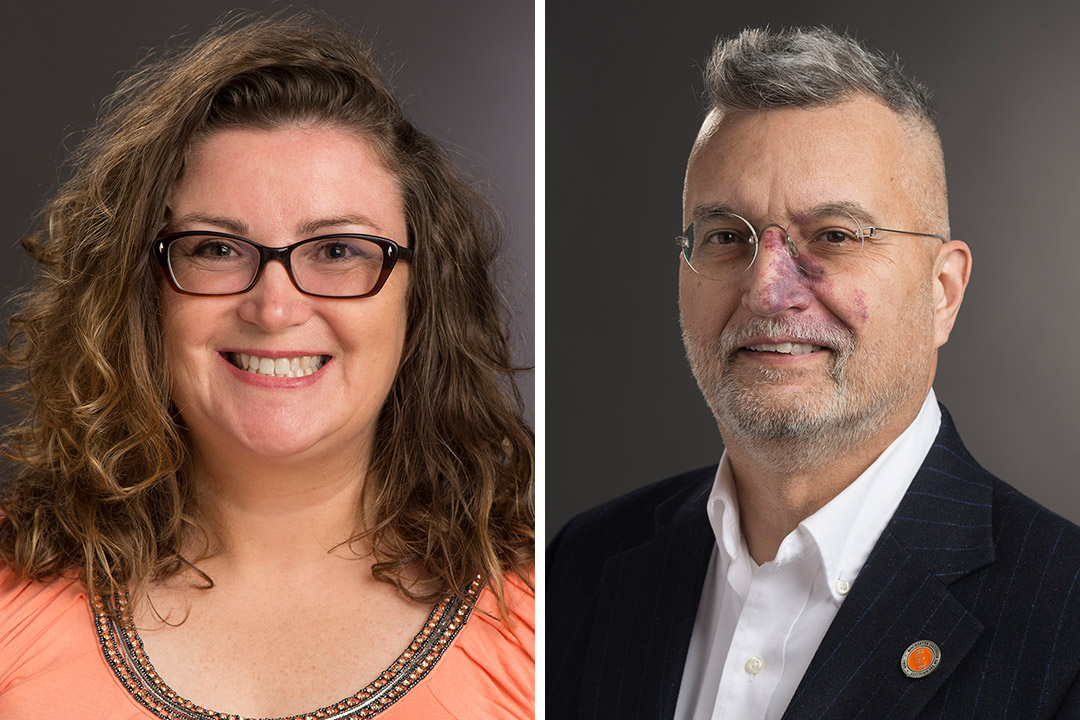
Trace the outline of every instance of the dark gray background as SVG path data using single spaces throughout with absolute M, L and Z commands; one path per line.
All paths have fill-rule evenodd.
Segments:
M 1080 266 L 1080 178 L 1080 86 L 1075 75 L 1080 65 L 1080 11 L 1057 4 L 986 2 L 688 2 L 637 4 L 548 0 L 547 7 L 546 369 L 547 529 L 551 534 L 576 512 L 640 485 L 720 459 L 721 439 L 684 361 L 677 320 L 677 256 L 673 239 L 680 229 L 680 195 L 687 154 L 702 117 L 700 68 L 714 38 L 748 26 L 830 24 L 904 59 L 907 69 L 934 90 L 946 155 L 953 236 L 969 242 L 975 258 L 972 280 L 951 341 L 942 349 L 935 390 L 950 409 L 968 447 L 986 467 L 1072 521 L 1080 521 L 1076 408 L 1080 402 L 1077 271 Z
M 499 272 L 500 288 L 512 310 L 515 358 L 519 364 L 533 365 L 534 199 L 534 10 L 531 3 L 472 0 L 451 3 L 438 0 L 322 0 L 295 4 L 249 0 L 239 7 L 255 10 L 310 7 L 328 12 L 371 40 L 396 92 L 415 124 L 441 141 L 495 203 L 508 229 L 508 241 Z M 118 82 L 150 49 L 195 39 L 236 3 L 225 0 L 185 0 L 175 3 L 115 0 L 82 3 L 60 0 L 5 4 L 0 16 L 5 40 L 0 45 L 0 95 L 3 99 L 3 182 L 0 207 L 0 295 L 7 296 L 28 278 L 28 264 L 15 244 L 64 173 L 57 168 L 94 120 L 101 100 L 115 89 Z M 520 378 L 530 411 L 533 405 L 533 377 L 527 373 Z

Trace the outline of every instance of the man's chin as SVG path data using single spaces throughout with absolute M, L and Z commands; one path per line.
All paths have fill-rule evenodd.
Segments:
M 712 409 L 722 429 L 734 433 L 744 439 L 772 440 L 805 438 L 820 440 L 822 435 L 845 425 L 844 419 L 836 414 L 833 408 L 823 408 L 796 402 L 778 403 L 748 402 L 744 399 L 737 402 L 722 402 Z
M 721 428 L 746 440 L 796 440 L 802 437 L 818 443 L 833 433 L 841 433 L 861 423 L 865 415 L 851 407 L 833 382 L 801 382 L 811 378 L 759 379 L 750 384 L 736 382 L 730 377 L 717 388 L 716 394 L 708 400 Z

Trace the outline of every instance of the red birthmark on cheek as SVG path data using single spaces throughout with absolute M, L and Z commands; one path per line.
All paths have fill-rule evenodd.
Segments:
M 832 282 L 824 282 L 819 285 L 819 294 L 824 302 L 829 307 L 848 324 L 854 323 L 865 324 L 869 319 L 869 314 L 866 291 L 859 287 L 848 287 Z
M 861 322 L 865 323 L 869 318 L 869 314 L 867 306 L 865 291 L 861 288 L 854 288 L 852 295 L 852 314 Z
M 824 281 L 826 277 L 826 270 L 822 264 L 802 254 L 797 260 L 800 271 L 811 283 L 819 283 Z

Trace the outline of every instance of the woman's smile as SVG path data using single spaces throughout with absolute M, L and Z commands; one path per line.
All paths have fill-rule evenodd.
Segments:
M 242 352 L 228 352 L 222 354 L 234 366 L 249 373 L 272 377 L 285 378 L 292 378 L 309 376 L 319 371 L 332 356 L 327 355 L 295 354 L 283 354 L 264 352 L 250 354 Z

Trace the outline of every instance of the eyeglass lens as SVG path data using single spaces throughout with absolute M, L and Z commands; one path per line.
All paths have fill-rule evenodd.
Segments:
M 684 255 L 688 263 L 698 274 L 715 279 L 723 279 L 733 272 L 743 272 L 753 263 L 759 250 L 759 237 L 750 222 L 740 216 L 726 213 L 715 213 L 698 218 L 685 231 Z M 862 252 L 863 243 L 861 226 L 852 216 L 843 215 L 804 222 L 793 222 L 785 229 L 790 240 L 784 246 L 797 262 L 813 263 L 817 270 L 830 274 L 840 272 L 849 267 Z M 773 225 L 765 229 L 783 232 L 783 228 Z
M 289 258 L 294 281 L 302 291 L 319 295 L 348 297 L 366 294 L 378 283 L 384 264 L 384 251 L 380 244 L 358 237 L 328 237 L 298 244 L 294 247 Z M 212 236 L 192 235 L 176 239 L 168 247 L 169 268 L 177 285 L 185 291 L 202 294 L 225 294 L 241 292 L 251 284 L 260 267 L 260 252 L 256 247 L 242 240 Z

